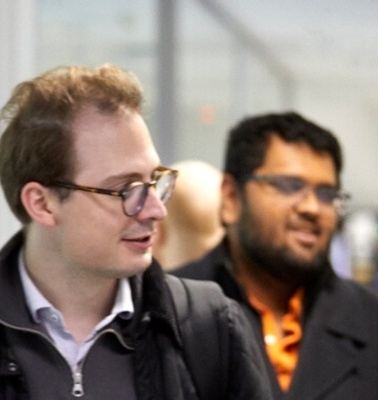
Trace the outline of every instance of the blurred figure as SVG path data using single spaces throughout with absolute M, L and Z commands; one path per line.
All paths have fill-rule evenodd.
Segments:
M 219 211 L 220 207 L 220 192 L 221 172 L 211 165 L 199 160 L 187 160 L 174 163 L 171 167 L 180 172 L 176 184 L 174 194 L 167 205 L 168 215 L 164 221 L 160 221 L 157 225 L 157 233 L 153 248 L 154 255 L 165 270 L 171 270 L 179 265 L 200 258 L 209 250 L 218 244 L 224 236 L 224 230 L 220 221 Z
M 374 286 L 376 273 L 377 269 L 376 264 L 377 242 L 377 219 L 375 211 L 370 209 L 360 209 L 349 215 L 345 222 L 345 227 L 344 227 L 346 239 L 351 253 L 351 274 L 353 279 L 369 287 Z
M 222 182 L 221 218 L 226 228 L 225 240 L 203 258 L 173 272 L 177 276 L 218 282 L 226 295 L 242 304 L 263 351 L 275 400 L 378 400 L 378 299 L 371 291 L 355 282 L 338 277 L 329 263 L 331 238 L 337 227 L 340 216 L 344 214 L 348 195 L 341 190 L 342 153 L 339 143 L 332 133 L 294 113 L 260 115 L 245 119 L 231 130 L 227 145 L 224 177 Z
M 335 272 L 340 276 L 344 278 L 352 278 L 352 253 L 350 243 L 349 244 L 345 234 L 344 229 L 345 216 L 339 220 L 338 225 L 334 234 L 331 241 L 330 250 L 330 254 L 331 264 Z

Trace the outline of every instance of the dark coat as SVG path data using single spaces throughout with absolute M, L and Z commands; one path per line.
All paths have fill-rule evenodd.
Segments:
M 339 278 L 328 267 L 325 274 L 316 282 L 311 282 L 311 287 L 306 288 L 304 314 L 302 324 L 304 334 L 301 342 L 298 362 L 289 392 L 285 395 L 281 392 L 275 374 L 266 354 L 259 316 L 249 304 L 238 286 L 226 267 L 231 265 L 226 256 L 225 242 L 201 259 L 176 270 L 174 275 L 195 279 L 216 281 L 222 288 L 225 294 L 241 303 L 257 335 L 262 350 L 265 354 L 265 360 L 269 373 L 275 400 L 378 400 L 378 298 L 367 289 L 354 282 Z
M 131 279 L 135 313 L 131 321 L 117 319 L 108 326 L 90 349 L 83 366 L 84 400 L 135 398 L 135 394 L 130 392 L 130 386 L 134 386 L 138 400 L 200 400 L 194 377 L 207 371 L 191 371 L 186 361 L 180 328 L 166 279 L 158 264 L 154 262 L 145 273 Z M 0 255 L 0 400 L 56 400 L 73 399 L 71 393 L 73 382 L 70 368 L 41 327 L 30 317 L 24 298 L 17 266 L 18 253 L 23 239 L 19 234 L 5 246 Z M 226 375 L 228 384 L 221 386 L 216 382 L 209 382 L 214 388 L 214 395 L 202 400 L 269 400 L 268 385 L 261 358 L 257 357 L 250 364 L 250 347 L 244 347 L 239 323 L 245 319 L 239 308 L 233 307 L 223 296 L 222 309 L 214 307 L 213 311 L 219 327 L 219 332 L 204 332 L 203 337 L 205 342 L 219 340 L 219 345 L 228 361 Z M 222 393 L 215 394 L 217 386 L 226 388 Z M 222 338 L 227 337 L 228 346 L 223 346 Z M 254 343 L 257 356 L 262 356 Z M 202 297 L 207 302 L 206 291 Z M 210 358 L 218 359 L 214 354 Z

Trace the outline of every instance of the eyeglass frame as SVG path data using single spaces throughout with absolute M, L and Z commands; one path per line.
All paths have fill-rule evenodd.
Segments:
M 301 178 L 293 176 L 285 175 L 276 175 L 272 174 L 264 175 L 257 175 L 252 173 L 244 175 L 240 180 L 244 183 L 250 181 L 261 182 L 265 182 L 270 184 L 280 193 L 287 196 L 295 195 L 305 191 L 306 190 L 311 189 L 320 203 L 326 206 L 334 206 L 340 215 L 344 215 L 346 213 L 347 201 L 351 199 L 351 195 L 335 186 L 320 185 L 316 186 L 310 184 Z M 276 185 L 274 183 L 278 181 L 283 178 L 295 180 L 303 185 L 302 188 L 296 190 L 291 192 L 286 192 Z M 335 189 L 335 194 L 334 198 L 329 201 L 324 200 L 319 194 L 318 190 L 324 188 Z
M 159 166 L 153 173 L 159 172 L 162 174 L 155 179 L 148 182 L 136 181 L 126 184 L 121 190 L 115 190 L 79 185 L 73 182 L 59 181 L 53 182 L 45 186 L 54 187 L 58 187 L 70 190 L 74 190 L 107 195 L 115 197 L 120 197 L 122 200 L 122 209 L 125 215 L 129 217 L 134 217 L 143 209 L 148 196 L 148 191 L 150 187 L 156 187 L 160 179 L 165 175 L 171 175 L 171 180 L 167 192 L 164 192 L 169 196 L 160 198 L 164 205 L 168 201 L 172 194 L 179 171 L 174 169 L 166 168 L 168 167 Z M 144 186 L 137 204 L 135 213 L 128 213 L 126 209 L 126 204 L 127 198 L 125 198 L 126 192 L 128 192 L 134 188 L 140 186 Z

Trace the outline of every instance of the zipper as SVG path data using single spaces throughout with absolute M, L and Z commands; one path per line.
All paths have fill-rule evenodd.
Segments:
M 71 394 L 75 397 L 81 397 L 85 394 L 84 390 L 83 381 L 83 374 L 82 372 L 84 363 L 87 357 L 86 354 L 73 372 L 72 376 L 73 378 L 73 386 Z M 106 329 L 102 331 L 96 338 L 91 347 L 93 347 L 100 337 L 106 333 L 113 333 L 124 347 L 130 350 L 133 350 L 133 348 L 127 345 L 124 341 L 121 335 L 113 329 Z
M 72 373 L 73 385 L 71 394 L 75 397 L 81 397 L 85 394 L 84 390 L 83 381 L 83 375 L 82 371 L 85 359 L 86 359 L 87 355 L 81 361 L 73 372 L 72 371 L 67 362 L 67 361 L 56 348 L 54 342 L 46 335 L 36 330 L 15 326 L 4 321 L 0 320 L 0 323 L 9 328 L 25 332 L 36 334 L 42 337 L 50 343 L 54 348 L 62 360 Z M 111 332 L 117 337 L 120 342 L 126 349 L 130 350 L 134 350 L 133 347 L 128 346 L 124 341 L 122 336 L 118 332 L 113 329 L 108 328 L 100 332 L 100 334 L 96 338 L 91 347 L 92 347 L 103 334 Z
M 66 359 L 63 356 L 57 349 L 54 343 L 50 338 L 50 337 L 36 330 L 13 325 L 6 322 L 0 319 L 0 324 L 12 329 L 24 332 L 35 334 L 41 337 L 49 343 L 50 343 L 56 352 L 59 358 L 69 370 L 72 374 L 72 370 L 68 364 Z M 79 369 L 73 373 L 73 385 L 72 394 L 76 397 L 81 397 L 84 393 L 82 382 L 82 378 L 81 369 Z M 75 395 L 76 391 L 79 393 L 83 393 L 79 396 Z
M 84 394 L 83 382 L 83 378 L 80 366 L 79 365 L 73 373 L 73 384 L 72 395 L 75 397 L 82 397 Z

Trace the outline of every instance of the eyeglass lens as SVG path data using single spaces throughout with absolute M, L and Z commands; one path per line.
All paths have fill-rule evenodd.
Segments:
M 280 177 L 276 179 L 272 179 L 271 183 L 280 191 L 285 194 L 294 194 L 302 192 L 309 187 L 305 182 L 300 179 L 291 177 Z M 314 187 L 313 189 L 318 199 L 322 202 L 326 204 L 331 204 L 339 196 L 339 192 L 337 188 L 329 186 L 320 186 L 318 187 Z
M 170 173 L 164 173 L 151 182 L 143 183 L 141 182 L 134 186 L 126 190 L 122 193 L 124 208 L 125 213 L 129 216 L 135 216 L 143 208 L 148 195 L 148 191 L 150 186 L 154 186 L 158 197 L 164 204 L 170 198 L 174 185 L 174 181 L 175 177 Z

